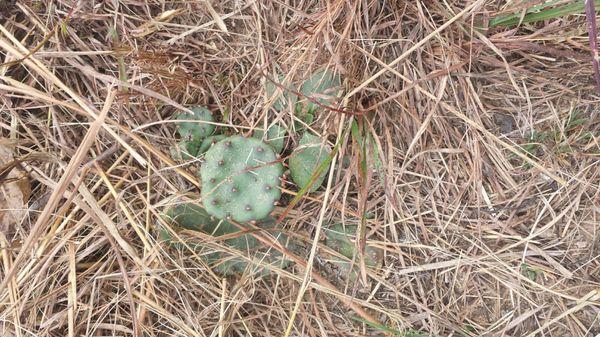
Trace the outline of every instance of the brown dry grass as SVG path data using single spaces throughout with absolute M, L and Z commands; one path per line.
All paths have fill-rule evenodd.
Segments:
M 594 91 L 584 16 L 574 16 L 513 29 L 475 30 L 473 25 L 504 9 L 502 1 L 210 1 L 82 1 L 58 0 L 50 1 L 1 1 L 0 65 L 0 102 L 2 137 L 18 141 L 14 158 L 41 152 L 52 159 L 26 161 L 22 165 L 34 187 L 27 218 L 1 237 L 0 336 L 284 336 L 288 327 L 290 336 L 379 336 L 385 332 L 353 318 L 361 316 L 396 330 L 434 336 L 593 336 L 600 333 L 600 193 L 598 97 Z M 285 73 L 287 83 L 296 83 L 324 64 L 342 75 L 346 95 L 338 109 L 322 110 L 312 128 L 333 143 L 342 143 L 328 186 L 304 199 L 292 208 L 282 225 L 307 240 L 306 250 L 292 268 L 275 270 L 261 278 L 256 267 L 238 276 L 224 279 L 211 272 L 197 255 L 157 243 L 155 230 L 164 207 L 176 197 L 198 198 L 194 164 L 177 165 L 168 158 L 168 148 L 174 143 L 172 114 L 192 104 L 204 104 L 224 119 L 220 122 L 244 134 L 278 120 L 291 127 L 295 117 L 291 112 L 275 113 L 264 99 L 264 74 Z M 367 284 L 348 285 L 322 267 L 318 247 L 310 245 L 315 234 L 333 222 L 355 223 L 365 209 L 370 215 L 365 227 L 369 242 L 385 249 L 383 267 L 368 270 Z M 382 166 L 378 171 L 371 162 L 370 177 L 359 176 L 356 149 L 347 131 L 355 112 L 367 131 L 375 137 Z M 545 135 L 526 157 L 523 147 L 532 132 Z M 566 122 L 576 112 L 584 123 L 569 129 Z M 195 233 L 180 233 L 185 243 L 199 240 Z M 312 249 L 314 253 L 312 276 L 305 267 Z M 288 202 L 297 190 L 291 183 L 285 186 Z M 344 155 L 352 159 L 346 167 L 341 164 Z M 214 241 L 209 249 L 223 249 Z

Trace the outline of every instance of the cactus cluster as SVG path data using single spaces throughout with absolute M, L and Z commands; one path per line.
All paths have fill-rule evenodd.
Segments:
M 239 135 L 228 136 L 219 134 L 213 135 L 215 128 L 212 115 L 206 108 L 198 107 L 192 109 L 193 113 L 185 113 L 175 116 L 181 121 L 176 128 L 181 139 L 174 151 L 174 156 L 184 159 L 193 158 L 203 154 L 204 158 L 200 170 L 202 206 L 188 203 L 169 208 L 165 217 L 177 228 L 199 231 L 217 238 L 227 236 L 220 243 L 239 252 L 234 254 L 214 249 L 199 255 L 217 272 L 227 275 L 245 272 L 250 266 L 276 264 L 281 268 L 289 264 L 278 251 L 264 248 L 251 233 L 240 231 L 238 225 L 250 222 L 271 232 L 283 246 L 296 251 L 299 246 L 275 228 L 276 223 L 270 216 L 281 196 L 281 181 L 284 169 L 277 155 L 285 150 L 287 131 L 281 124 L 274 124 L 263 130 L 256 130 L 250 139 Z M 291 154 L 288 162 L 292 180 L 303 192 L 313 192 L 319 188 L 327 174 L 331 155 L 331 148 L 320 138 L 310 133 L 304 126 L 311 124 L 320 105 L 331 105 L 335 97 L 339 95 L 340 77 L 327 70 L 321 70 L 312 75 L 300 87 L 302 99 L 297 98 L 293 84 L 288 85 L 294 92 L 287 92 L 271 83 L 266 84 L 266 95 L 273 108 L 279 111 L 287 110 L 295 113 L 303 126 L 295 130 L 302 132 L 298 147 Z M 328 259 L 341 273 L 352 279 L 356 278 L 357 270 L 355 243 L 349 238 L 356 233 L 356 226 L 342 226 L 338 224 L 325 231 L 327 251 L 332 253 Z M 365 264 L 373 268 L 381 259 L 381 251 L 367 245 L 365 253 Z M 163 229 L 159 236 L 170 245 L 181 248 L 171 237 L 170 232 Z M 205 249 L 207 245 L 199 243 L 192 249 Z
M 235 135 L 230 137 L 220 134 L 212 135 L 215 129 L 211 112 L 204 107 L 196 107 L 191 109 L 193 113 L 180 113 L 174 118 L 181 120 L 177 125 L 177 132 L 182 140 L 170 150 L 173 158 L 187 160 L 204 154 L 204 163 L 201 167 L 199 174 L 202 181 L 202 192 L 203 204 L 210 215 L 220 219 L 228 219 L 240 222 L 257 221 L 265 218 L 272 212 L 281 195 L 280 185 L 284 166 L 278 161 L 276 152 L 283 151 L 286 129 L 277 124 L 272 126 L 265 132 L 257 130 L 251 139 Z
M 259 140 L 235 135 L 224 139 L 211 147 L 205 154 L 205 161 L 200 170 L 202 189 L 201 193 L 204 206 L 208 213 L 220 219 L 229 219 L 239 222 L 255 221 L 265 218 L 273 211 L 275 204 L 281 197 L 280 183 L 283 172 L 283 167 L 272 148 Z

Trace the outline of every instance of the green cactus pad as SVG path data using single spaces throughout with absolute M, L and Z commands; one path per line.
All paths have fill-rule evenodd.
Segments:
M 198 151 L 198 154 L 202 154 L 206 152 L 211 146 L 224 139 L 228 137 L 225 135 L 214 135 L 209 137 L 208 137 L 202 141 Z
M 184 112 L 180 113 L 175 116 L 175 120 L 188 120 L 191 122 L 186 122 L 182 121 L 177 123 L 177 131 L 180 137 L 185 141 L 190 141 L 198 143 L 197 147 L 199 148 L 201 141 L 212 134 L 215 129 L 215 125 L 209 123 L 214 121 L 212 114 L 208 109 L 200 106 L 191 108 L 193 113 Z M 200 123 L 202 122 L 210 122 L 208 123 Z
M 305 81 L 300 88 L 300 92 L 304 95 L 318 101 L 320 103 L 327 106 L 331 105 L 340 92 L 339 88 L 341 85 L 341 81 L 340 76 L 327 69 L 321 69 L 313 74 L 310 78 Z M 305 106 L 304 111 L 311 113 L 319 107 L 317 104 L 305 98 Z
M 263 244 L 250 234 L 245 234 L 236 226 L 224 220 L 218 220 L 211 216 L 201 206 L 191 203 L 186 203 L 172 207 L 165 212 L 165 218 L 176 230 L 181 228 L 198 231 L 216 237 L 226 235 L 234 237 L 222 241 L 223 245 L 236 250 L 242 254 L 250 256 L 253 260 L 261 262 L 268 267 L 262 271 L 263 276 L 267 274 L 269 264 L 282 268 L 286 267 L 292 262 L 284 259 L 281 253 L 272 249 L 265 249 Z M 217 272 L 224 275 L 240 274 L 251 265 L 246 259 L 224 252 L 212 252 L 199 255 Z M 274 229 L 271 233 L 280 244 L 289 249 L 293 249 L 297 246 L 284 234 Z M 183 249 L 183 245 L 174 241 L 167 230 L 161 229 L 159 236 L 160 240 L 169 244 L 174 248 Z M 261 228 L 273 228 L 275 223 L 271 217 L 260 223 Z M 189 244 L 195 250 L 201 250 L 206 244 Z M 240 235 L 232 235 L 238 233 Z
M 242 234 L 238 227 L 224 220 L 218 226 L 214 231 L 212 235 L 216 237 L 225 235 L 240 234 L 233 238 L 224 240 L 224 244 L 229 247 L 248 255 L 255 261 L 260 261 L 268 267 L 263 270 L 262 276 L 267 274 L 269 264 L 282 268 L 289 266 L 292 261 L 285 259 L 280 252 L 274 249 L 266 249 L 263 243 L 250 234 Z M 240 274 L 250 267 L 254 267 L 255 265 L 240 257 L 223 253 L 214 253 L 208 256 L 209 263 L 213 264 L 216 272 L 226 275 Z M 295 243 L 286 235 L 277 230 L 272 230 L 271 234 L 280 244 L 288 249 L 295 249 Z M 261 223 L 261 228 L 272 228 L 275 222 L 271 219 Z
M 274 210 L 274 204 L 281 198 L 280 181 L 283 170 L 282 164 L 277 161 L 277 156 L 270 146 L 256 139 L 239 136 L 231 136 L 213 145 L 205 154 L 205 161 L 200 170 L 202 185 L 202 198 L 205 208 L 209 214 L 221 219 L 230 219 L 240 222 L 244 222 L 260 220 L 268 216 Z
M 266 98 L 267 102 L 272 102 L 272 108 L 278 111 L 282 111 L 288 107 L 295 107 L 298 98 L 297 95 L 292 92 L 286 90 L 277 86 L 268 79 L 267 79 L 265 84 Z M 284 76 L 279 75 L 276 79 L 278 82 L 278 84 L 283 84 Z M 296 90 L 293 85 L 287 85 L 292 90 Z M 278 93 L 276 98 L 276 92 Z
M 305 133 L 299 142 L 299 146 L 290 157 L 289 162 L 289 166 L 292 179 L 296 185 L 302 189 L 310 183 L 313 174 L 327 159 L 331 151 L 330 147 L 324 143 L 320 138 L 309 133 Z M 308 192 L 313 192 L 319 188 L 328 172 L 327 168 L 324 168 L 309 189 Z
M 200 230 L 207 224 L 213 223 L 215 220 L 211 219 L 211 216 L 201 207 L 193 203 L 182 203 L 168 209 L 165 213 L 166 220 L 177 225 L 179 227 L 191 230 Z
M 262 130 L 255 130 L 252 136 L 254 138 L 259 139 L 270 145 L 277 153 L 281 153 L 283 151 L 285 143 L 285 139 L 287 132 L 285 128 L 278 124 L 275 124 L 268 129 L 266 133 Z
M 177 229 L 184 229 L 200 231 L 204 226 L 204 224 L 215 222 L 210 215 L 207 214 L 202 207 L 192 203 L 182 203 L 184 204 L 179 204 L 170 208 L 163 214 L 163 218 Z M 170 244 L 176 247 L 182 246 L 172 242 L 171 234 L 164 228 L 159 229 L 159 240 Z
M 326 238 L 324 243 L 328 248 L 345 257 L 335 256 L 325 256 L 326 260 L 337 268 L 340 275 L 352 280 L 356 279 L 359 268 L 358 253 L 356 249 L 356 244 L 352 241 L 356 240 L 357 229 L 357 225 L 348 225 L 337 224 L 324 230 Z M 382 259 L 382 253 L 381 249 L 367 245 L 364 253 L 365 265 L 372 268 L 381 265 Z

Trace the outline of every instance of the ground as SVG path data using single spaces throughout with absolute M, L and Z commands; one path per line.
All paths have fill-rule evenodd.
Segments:
M 508 26 L 490 24 L 491 19 L 526 9 L 542 1 L 371 1 L 318 0 L 246 1 L 25 0 L 0 2 L 0 99 L 3 211 L 0 227 L 0 336 L 597 336 L 600 332 L 600 161 L 598 96 L 584 12 Z M 276 81 L 280 91 L 290 92 L 315 71 L 326 68 L 341 77 L 340 98 L 318 107 L 308 128 L 335 149 L 328 176 L 317 191 L 303 194 L 288 176 L 282 187 L 283 197 L 275 210 L 276 226 L 302 243 L 286 267 L 268 268 L 248 251 L 227 248 L 213 236 L 189 230 L 178 231 L 177 245 L 159 241 L 159 228 L 168 227 L 163 213 L 176 201 L 200 202 L 199 160 L 174 160 L 169 151 L 178 141 L 173 116 L 191 106 L 204 105 L 214 114 L 219 129 L 246 136 L 277 122 L 288 130 L 283 163 L 299 141 L 302 117 L 292 108 L 275 108 L 264 87 Z M 340 223 L 358 226 L 357 260 L 364 244 L 381 249 L 377 261 L 350 279 L 329 260 L 323 241 L 327 229 Z M 246 268 L 232 275 L 222 275 L 202 255 L 216 250 L 249 261 Z M 275 240 L 262 240 L 261 246 L 282 250 Z M 259 225 L 251 234 L 267 239 Z

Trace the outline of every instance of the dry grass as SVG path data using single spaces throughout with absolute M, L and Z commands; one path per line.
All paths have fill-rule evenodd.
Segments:
M 38 154 L 21 164 L 33 186 L 27 219 L 0 236 L 0 336 L 283 336 L 289 326 L 289 336 L 379 336 L 387 333 L 367 319 L 409 336 L 594 336 L 600 333 L 600 161 L 598 97 L 595 92 L 584 16 L 574 16 L 512 29 L 477 30 L 473 27 L 503 9 L 503 1 L 293 1 L 133 1 L 1 1 L 0 65 L 0 102 L 2 137 L 16 141 L 15 158 Z M 346 95 L 337 108 L 320 111 L 311 129 L 341 147 L 327 185 L 292 207 L 281 225 L 307 243 L 291 269 L 274 269 L 265 277 L 260 277 L 261 260 L 241 276 L 224 278 L 214 274 L 197 254 L 155 242 L 161 212 L 176 198 L 198 198 L 195 163 L 177 164 L 169 159 L 168 150 L 175 141 L 172 114 L 193 104 L 205 104 L 220 117 L 220 124 L 243 134 L 279 121 L 291 129 L 296 118 L 291 111 L 276 114 L 265 99 L 263 83 L 276 72 L 286 74 L 284 85 L 299 82 L 324 65 L 341 74 Z M 320 259 L 316 234 L 334 222 L 357 223 L 365 211 L 369 218 L 363 225 L 369 242 L 386 250 L 382 267 L 367 269 L 367 283 L 347 284 Z M 359 150 L 348 131 L 354 117 L 376 141 L 380 167 L 371 161 L 367 176 L 359 174 Z M 206 242 L 208 251 L 228 249 L 198 233 L 181 232 L 182 242 Z M 280 215 L 298 190 L 289 182 Z M 258 235 L 265 244 L 281 250 L 265 236 Z M 251 259 L 243 251 L 230 252 Z M 572 126 L 573 115 L 582 120 Z

